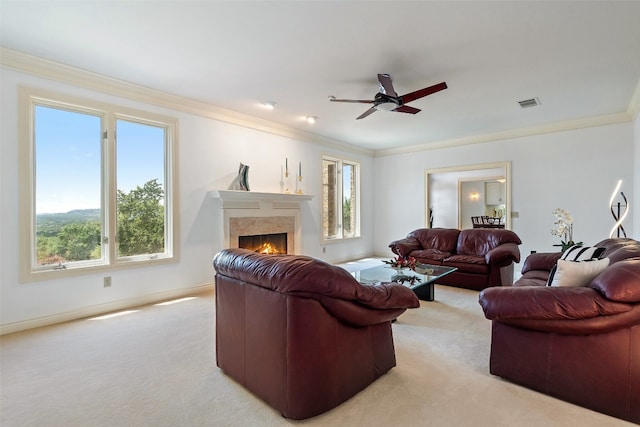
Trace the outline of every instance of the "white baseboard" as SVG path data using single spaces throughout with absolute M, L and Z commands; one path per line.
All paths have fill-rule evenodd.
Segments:
M 0 335 L 3 335 L 26 330 L 65 322 L 104 314 L 120 310 L 169 300 L 198 294 L 214 290 L 214 284 L 210 283 L 193 287 L 156 293 L 141 296 L 125 300 L 118 301 L 86 307 L 80 309 L 54 315 L 12 323 L 0 325 Z

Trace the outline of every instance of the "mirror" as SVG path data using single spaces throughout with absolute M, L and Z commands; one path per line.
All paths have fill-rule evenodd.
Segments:
M 426 228 L 473 228 L 471 216 L 488 216 L 494 218 L 502 218 L 502 222 L 507 229 L 511 229 L 511 202 L 510 198 L 511 190 L 510 184 L 511 180 L 510 162 L 500 162 L 427 170 L 425 171 L 426 189 L 426 222 Z

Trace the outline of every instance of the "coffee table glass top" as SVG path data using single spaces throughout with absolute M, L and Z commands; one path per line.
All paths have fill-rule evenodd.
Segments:
M 365 269 L 351 273 L 358 282 L 365 284 L 370 284 L 380 282 L 395 282 L 400 283 L 411 289 L 422 299 L 433 301 L 433 285 L 436 280 L 457 270 L 455 267 L 439 266 L 424 264 L 417 264 L 416 269 L 404 268 L 394 268 L 385 264 Z
M 455 267 L 437 266 L 425 264 L 418 264 L 415 271 L 409 268 L 393 268 L 385 264 L 350 273 L 362 284 L 381 282 L 391 282 L 396 281 L 412 289 L 435 281 L 440 278 L 457 270 Z M 412 281 L 411 277 L 416 277 Z

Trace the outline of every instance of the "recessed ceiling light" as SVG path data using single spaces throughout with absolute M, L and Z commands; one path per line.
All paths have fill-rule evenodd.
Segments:
M 314 124 L 317 121 L 318 117 L 316 116 L 307 116 L 305 120 L 310 124 Z
M 262 103 L 262 106 L 267 109 L 272 110 L 277 106 L 276 102 L 272 101 L 266 101 Z

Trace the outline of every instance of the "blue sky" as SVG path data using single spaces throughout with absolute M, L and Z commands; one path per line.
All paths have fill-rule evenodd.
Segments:
M 343 167 L 343 199 L 350 199 L 351 197 L 351 188 L 350 184 L 351 180 L 351 173 L 353 168 L 349 165 L 348 167 Z
M 101 207 L 101 159 L 102 155 L 101 138 L 101 117 L 41 106 L 37 106 L 35 119 L 36 143 L 36 213 L 50 213 L 67 212 L 74 209 L 92 209 Z M 118 119 L 117 124 L 118 143 L 117 148 L 117 188 L 126 192 L 156 177 L 160 183 L 164 183 L 164 129 Z

